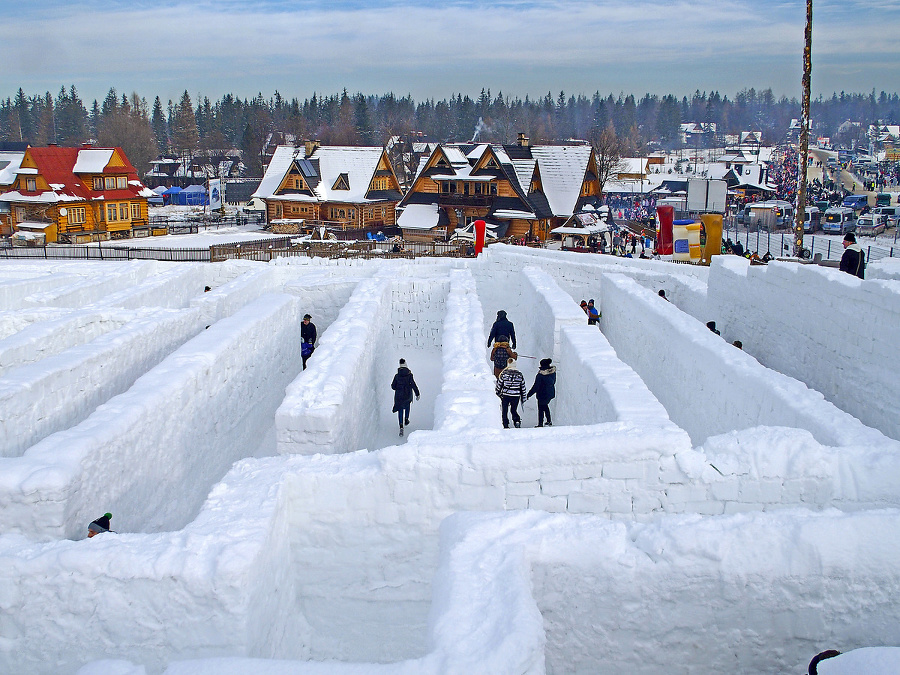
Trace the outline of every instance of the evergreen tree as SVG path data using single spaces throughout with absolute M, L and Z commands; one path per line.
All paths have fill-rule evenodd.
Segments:
M 169 144 L 168 137 L 168 131 L 166 119 L 164 114 L 159 96 L 155 97 L 151 115 L 151 124 L 157 145 L 161 153 L 165 153 L 168 149 Z
M 191 155 L 199 144 L 199 134 L 191 100 L 189 93 L 185 90 L 179 103 L 174 108 L 174 117 L 170 126 L 172 145 L 176 151 Z

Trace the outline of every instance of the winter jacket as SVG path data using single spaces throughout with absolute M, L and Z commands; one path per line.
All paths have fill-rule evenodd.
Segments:
M 523 404 L 526 399 L 526 387 L 524 377 L 520 371 L 514 368 L 508 367 L 500 374 L 495 387 L 495 392 L 498 397 L 508 396 L 521 398 Z
M 311 322 L 308 324 L 301 323 L 301 339 L 303 343 L 315 344 L 317 336 L 317 330 L 315 325 Z
M 517 359 L 517 353 L 510 348 L 508 342 L 496 342 L 492 350 L 490 358 L 494 365 L 495 369 L 504 369 L 507 365 L 509 358 Z M 498 373 L 494 372 L 496 376 Z
M 398 409 L 413 400 L 413 392 L 418 397 L 420 394 L 412 373 L 406 366 L 400 366 L 392 381 L 391 387 L 394 391 L 394 406 L 392 412 L 397 412 Z
M 536 396 L 538 403 L 545 404 L 550 402 L 555 396 L 556 367 L 551 365 L 548 369 L 539 371 L 530 390 L 528 391 L 527 398 L 529 398 L 533 395 Z
M 515 331 L 513 323 L 506 318 L 506 312 L 501 310 L 497 314 L 497 319 L 492 326 L 487 343 L 488 346 L 501 336 L 505 336 L 509 338 L 509 342 L 514 350 L 516 347 L 516 342 Z
M 864 278 L 865 262 L 865 254 L 861 248 L 857 243 L 852 243 L 845 249 L 840 262 L 840 270 L 856 276 L 862 279 Z

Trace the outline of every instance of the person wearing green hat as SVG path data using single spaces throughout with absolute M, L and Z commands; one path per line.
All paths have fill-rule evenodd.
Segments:
M 112 517 L 112 513 L 105 513 L 104 515 L 91 522 L 88 528 L 88 538 L 91 538 L 97 534 L 110 531 L 110 521 Z

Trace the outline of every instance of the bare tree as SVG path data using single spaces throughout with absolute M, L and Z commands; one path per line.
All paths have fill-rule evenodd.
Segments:
M 625 167 L 625 163 L 621 156 L 622 146 L 611 124 L 591 138 L 595 155 L 601 195 L 603 194 L 606 183 L 621 172 Z

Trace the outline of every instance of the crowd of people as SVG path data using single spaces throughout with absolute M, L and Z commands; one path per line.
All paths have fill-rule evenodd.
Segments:
M 627 195 L 608 193 L 604 195 L 604 204 L 609 207 L 613 218 L 620 220 L 627 220 L 637 222 L 647 222 L 655 218 L 656 200 L 656 195 Z

